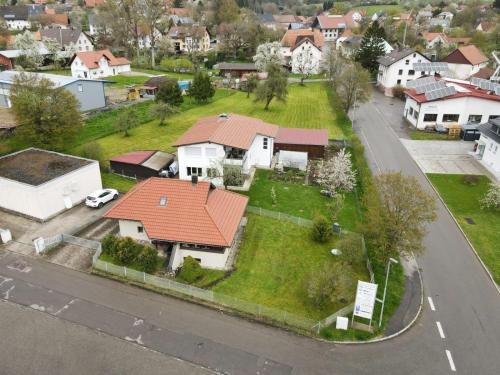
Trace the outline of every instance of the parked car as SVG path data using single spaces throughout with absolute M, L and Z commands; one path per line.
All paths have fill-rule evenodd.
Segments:
M 95 191 L 87 196 L 85 203 L 88 207 L 97 208 L 101 208 L 107 203 L 118 198 L 119 194 L 116 189 L 104 189 Z

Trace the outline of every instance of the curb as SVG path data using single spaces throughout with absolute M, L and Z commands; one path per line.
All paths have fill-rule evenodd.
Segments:
M 446 203 L 440 194 L 426 174 L 422 172 L 426 179 L 429 183 L 436 194 L 452 218 L 458 228 L 469 245 L 478 260 L 482 266 L 485 272 L 493 284 L 499 294 L 500 294 L 500 287 L 495 281 L 492 274 L 483 261 L 471 242 L 453 214 L 448 207 Z

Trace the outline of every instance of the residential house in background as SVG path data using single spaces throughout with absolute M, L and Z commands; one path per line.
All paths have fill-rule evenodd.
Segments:
M 104 88 L 104 81 L 76 78 L 60 75 L 40 73 L 26 73 L 50 80 L 56 88 L 60 87 L 72 93 L 79 102 L 81 111 L 88 111 L 94 109 L 101 108 L 106 106 L 106 100 Z M 15 77 L 23 72 L 9 70 L 0 72 L 0 107 L 11 108 L 10 93 L 10 88 L 13 83 Z
M 315 18 L 311 27 L 320 31 L 323 36 L 325 41 L 335 41 L 343 32 L 347 27 L 347 23 L 343 15 L 320 15 Z
M 306 37 L 301 39 L 295 46 L 291 48 L 290 67 L 292 73 L 303 74 L 318 74 L 320 71 L 320 66 L 322 58 L 322 50 L 309 38 Z
M 487 66 L 488 62 L 488 58 L 482 54 L 476 46 L 472 45 L 468 45 L 457 48 L 442 60 L 448 63 L 450 74 L 453 78 L 463 79 L 467 79 Z
M 246 75 L 252 73 L 257 73 L 258 71 L 254 63 L 231 63 L 221 62 L 213 66 L 213 69 L 218 69 L 221 76 L 228 78 L 241 78 Z
M 480 125 L 479 130 L 481 133 L 480 139 L 476 141 L 477 145 L 475 154 L 483 165 L 496 177 L 497 181 L 500 181 L 500 113 L 496 118 L 492 118 L 486 123 Z
M 206 52 L 210 49 L 210 34 L 205 26 L 193 25 L 189 26 L 183 25 L 181 26 L 172 26 L 168 32 L 168 36 L 173 42 L 174 51 L 177 53 Z
M 296 30 L 287 30 L 281 41 L 281 52 L 284 58 L 286 66 L 287 66 L 295 73 L 299 72 L 299 66 L 303 60 L 303 55 L 306 51 L 310 54 L 308 58 L 314 68 L 314 71 L 318 72 L 322 57 L 322 52 L 324 45 L 324 37 L 319 29 L 298 29 Z
M 186 257 L 190 256 L 197 260 L 203 268 L 226 270 L 230 268 L 228 260 L 235 249 L 240 227 L 244 225 L 244 215 L 248 201 L 248 197 L 225 190 L 214 188 L 209 182 L 199 181 L 195 178 L 189 181 L 160 178 L 150 178 L 140 183 L 129 192 L 112 208 L 106 213 L 105 217 L 118 220 L 121 236 L 128 237 L 143 243 L 150 243 L 158 248 L 161 255 L 167 256 L 168 268 L 174 271 L 181 267 Z
M 72 76 L 76 78 L 82 78 L 93 79 L 117 75 L 118 74 L 131 71 L 130 65 L 130 61 L 122 57 L 116 57 L 108 50 L 102 50 L 98 51 L 93 51 L 79 52 L 75 54 L 71 61 L 71 68 Z
M 345 14 L 344 17 L 347 29 L 351 29 L 359 27 L 364 17 L 366 17 L 366 11 L 363 9 L 352 9 Z
M 61 29 L 44 29 L 40 30 L 40 36 L 42 41 L 46 39 L 53 39 L 57 41 L 61 47 L 61 51 L 70 51 L 74 50 L 79 51 L 93 51 L 94 49 L 92 38 L 87 33 L 82 31 L 79 29 Z
M 446 46 L 448 43 L 448 39 L 446 35 L 447 34 L 435 32 L 423 32 L 419 34 L 425 42 L 425 45 L 427 49 L 433 49 L 439 46 Z
M 350 30 L 346 30 L 341 37 L 337 39 L 336 45 L 342 56 L 346 58 L 354 58 L 357 52 L 360 47 L 363 37 L 363 35 L 352 35 L 345 37 L 344 35 Z M 385 55 L 391 52 L 395 49 L 384 39 L 383 44 Z
M 481 21 L 476 28 L 477 31 L 482 31 L 480 32 L 488 33 L 492 31 L 497 25 L 497 23 L 493 21 Z
M 404 49 L 402 50 L 395 50 L 388 54 L 379 58 L 379 69 L 377 77 L 377 84 L 383 91 L 385 95 L 392 96 L 392 87 L 400 85 L 398 86 L 406 87 L 406 83 L 411 80 L 413 80 L 433 72 L 425 72 L 413 70 L 413 63 L 430 62 L 430 60 L 414 49 Z
M 463 125 L 478 125 L 500 116 L 500 95 L 497 95 L 494 91 L 482 89 L 472 83 L 465 81 L 450 79 L 433 80 L 433 87 L 429 86 L 431 91 L 434 90 L 434 94 L 424 88 L 418 91 L 414 88 L 405 90 L 406 100 L 404 112 L 404 118 L 416 128 L 420 130 L 438 125 L 456 124 Z
M 32 24 L 31 19 L 32 18 L 38 15 L 43 14 L 43 6 L 39 5 L 32 4 L 28 5 L 22 5 L 4 6 L 0 6 L 0 17 L 3 18 L 6 23 L 8 29 L 13 30 L 22 30 L 31 28 Z

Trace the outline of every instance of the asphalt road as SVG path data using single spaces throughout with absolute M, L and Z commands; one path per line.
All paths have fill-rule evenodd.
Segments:
M 8 346 L 11 340 L 17 344 L 7 348 L 0 348 L 0 374 L 12 370 L 17 373 L 112 373 L 114 368 L 119 373 L 135 372 L 138 363 L 158 361 L 142 354 L 136 346 L 143 346 L 164 354 L 167 361 L 176 358 L 224 373 L 242 374 L 450 374 L 453 369 L 462 374 L 497 374 L 500 367 L 500 297 L 450 216 L 442 205 L 438 203 L 438 221 L 432 224 L 426 240 L 427 252 L 418 261 L 423 273 L 426 295 L 423 313 L 416 325 L 402 336 L 382 343 L 356 346 L 338 345 L 318 341 L 238 318 L 210 309 L 48 263 L 37 259 L 0 251 L 0 299 L 30 308 L 29 315 L 19 313 L 20 319 L 12 318 L 13 311 L 4 314 L 6 303 L 0 303 L 0 331 L 3 347 Z M 356 114 L 356 128 L 366 145 L 369 162 L 375 171 L 396 170 L 415 176 L 422 185 L 430 190 L 430 186 L 399 141 L 395 132 L 401 125 L 401 110 L 388 99 L 374 92 L 374 101 L 360 107 Z M 78 344 L 82 340 L 88 348 L 82 352 L 82 357 L 92 357 L 93 367 L 78 357 Z M 34 338 L 25 332 L 28 326 L 48 332 Z M 187 373 L 182 369 L 172 368 L 171 373 Z M 44 371 L 37 371 L 40 362 L 44 365 Z M 95 351 L 88 347 L 95 341 Z M 105 345 L 98 342 L 107 337 Z

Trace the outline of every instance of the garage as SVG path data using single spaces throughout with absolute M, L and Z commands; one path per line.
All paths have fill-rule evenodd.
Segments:
M 45 221 L 83 201 L 89 193 L 102 188 L 99 166 L 97 161 L 34 148 L 30 148 L 15 153 L 0 157 L 0 208 L 24 215 L 41 221 Z
M 146 179 L 152 177 L 158 177 L 160 172 L 163 170 L 168 170 L 169 166 L 174 162 L 175 156 L 171 154 L 160 151 L 136 151 L 117 156 L 110 159 L 110 168 L 112 172 L 120 175 L 136 179 Z
M 285 151 L 303 152 L 307 153 L 309 158 L 316 159 L 324 157 L 325 148 L 328 144 L 328 131 L 325 129 L 313 129 L 291 128 L 284 128 L 280 127 L 276 136 L 274 144 L 274 152 Z

